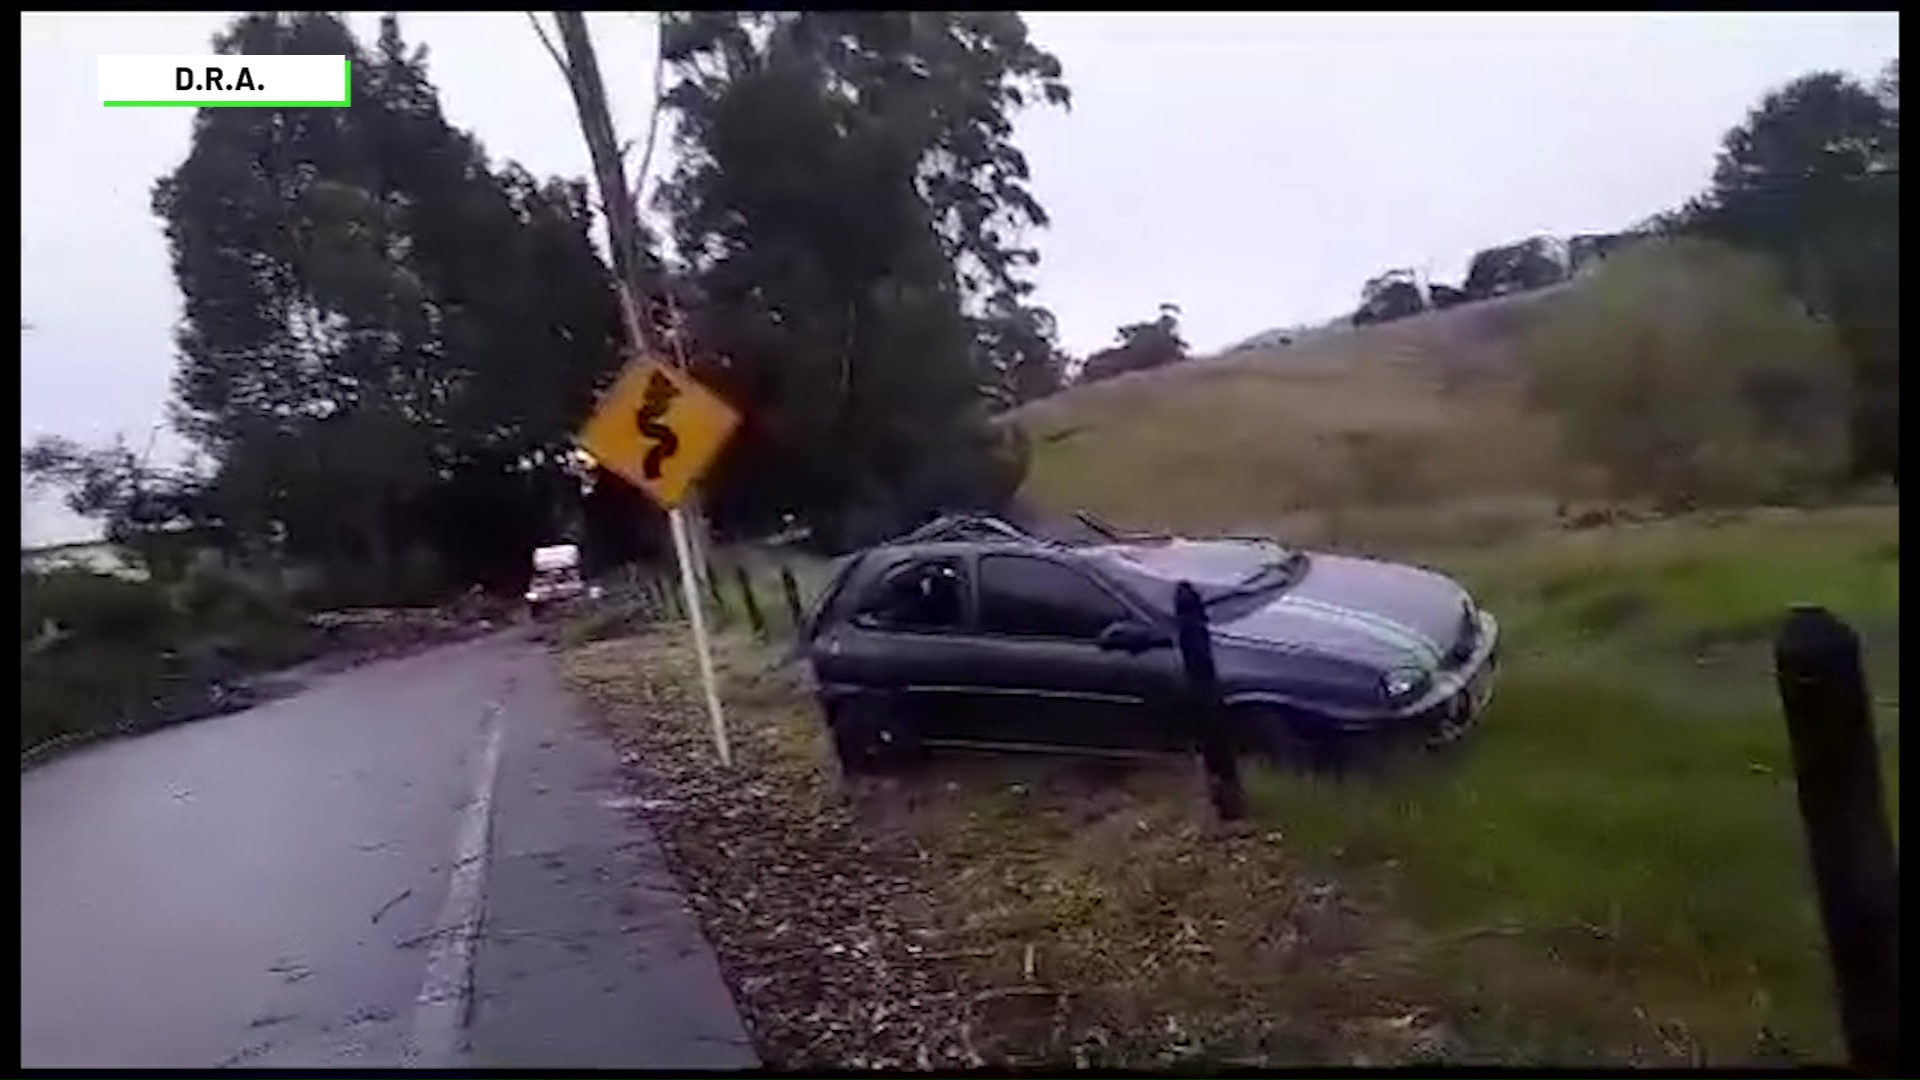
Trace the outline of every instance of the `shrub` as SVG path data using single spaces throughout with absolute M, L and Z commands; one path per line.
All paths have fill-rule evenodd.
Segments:
M 50 619 L 70 636 L 136 646 L 159 647 L 176 625 L 176 611 L 164 588 L 149 581 L 135 580 L 79 569 L 60 569 L 45 573 L 23 573 L 21 608 L 23 642 L 37 635 Z
M 1655 241 L 1620 254 L 1522 337 L 1520 351 L 1535 397 L 1558 416 L 1570 456 L 1598 467 L 1617 497 L 1649 496 L 1666 506 L 1737 504 L 1795 499 L 1836 482 L 1847 462 L 1848 368 L 1838 337 L 1789 296 L 1771 265 L 1762 259 L 1698 240 Z
M 158 678 L 169 637 L 177 631 L 180 620 L 164 589 L 156 584 L 76 569 L 65 569 L 44 573 L 23 573 L 21 607 L 22 639 L 22 749 L 63 734 L 107 727 L 122 720 L 145 699 Z
M 22 750 L 57 736 L 153 720 L 159 711 L 196 698 L 206 685 L 304 657 L 311 641 L 304 620 L 273 592 L 234 572 L 205 564 L 192 567 L 177 583 L 133 580 L 82 570 L 22 574 Z

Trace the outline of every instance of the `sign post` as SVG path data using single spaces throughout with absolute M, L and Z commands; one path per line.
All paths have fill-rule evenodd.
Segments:
M 731 765 L 731 753 L 718 692 L 687 523 L 680 505 L 696 481 L 705 473 L 740 423 L 738 415 L 727 403 L 683 372 L 653 359 L 633 361 L 608 391 L 578 437 L 580 447 L 611 472 L 639 488 L 666 510 L 717 754 L 724 765 Z
M 731 753 L 706 632 L 704 610 L 693 568 L 693 558 L 685 516 L 676 505 L 667 512 L 698 662 L 717 755 L 723 765 L 731 766 Z

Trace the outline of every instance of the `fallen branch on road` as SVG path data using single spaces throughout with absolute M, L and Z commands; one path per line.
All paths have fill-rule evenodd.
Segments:
M 410 886 L 384 903 L 372 914 L 371 922 L 377 925 L 382 917 L 394 907 L 412 895 L 413 891 Z

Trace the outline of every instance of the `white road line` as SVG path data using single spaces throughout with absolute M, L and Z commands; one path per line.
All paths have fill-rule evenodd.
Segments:
M 482 926 L 484 893 L 494 791 L 503 739 L 502 708 L 497 702 L 489 707 L 483 721 L 481 752 L 474 760 L 470 801 L 461 809 L 455 854 L 446 897 L 416 1004 L 408 1065 L 432 1068 L 457 1068 L 465 1049 L 465 1035 L 471 999 L 474 958 Z

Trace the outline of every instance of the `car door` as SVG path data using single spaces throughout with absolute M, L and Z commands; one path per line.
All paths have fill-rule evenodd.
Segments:
M 1180 742 L 1166 706 L 1177 657 L 1170 645 L 1132 653 L 1099 646 L 1100 632 L 1117 621 L 1141 619 L 1131 605 L 1105 583 L 1064 560 L 1032 553 L 982 553 L 975 562 L 974 647 L 968 713 L 959 723 L 976 738 L 998 742 L 1073 749 L 1170 750 Z
M 886 697 L 893 706 L 908 711 L 921 735 L 938 735 L 950 727 L 950 719 L 963 706 L 955 692 L 968 665 L 968 643 L 963 634 L 971 598 L 963 559 L 944 555 L 909 559 L 891 567 L 867 583 L 851 602 L 848 618 L 828 631 L 816 646 L 824 689 L 834 693 L 852 692 Z

